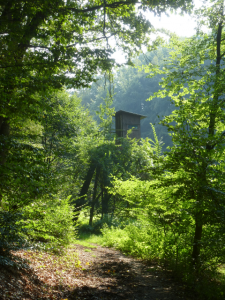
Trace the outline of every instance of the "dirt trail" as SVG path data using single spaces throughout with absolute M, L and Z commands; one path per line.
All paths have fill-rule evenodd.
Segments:
M 30 268 L 18 270 L 0 267 L 0 300 L 86 300 L 106 300 L 110 299 L 114 300 L 196 300 L 196 298 L 184 289 L 182 285 L 175 282 L 171 276 L 167 274 L 154 263 L 149 265 L 142 261 L 124 255 L 120 252 L 116 250 L 99 246 L 91 249 L 80 245 L 73 245 L 73 247 L 68 249 L 66 256 L 58 256 L 44 252 L 20 250 L 14 254 L 23 259 L 28 259 Z M 80 264 L 79 266 L 76 253 L 78 253 Z
M 147 265 L 140 261 L 131 257 L 127 257 L 120 252 L 110 248 L 105 248 L 98 246 L 90 252 L 85 252 L 85 247 L 76 244 L 76 250 L 78 251 L 81 263 L 86 269 L 86 274 L 76 280 L 77 282 L 77 288 L 70 292 L 66 295 L 68 299 L 90 299 L 95 300 L 99 299 L 138 300 L 179 300 L 184 299 L 189 300 L 193 300 L 194 298 L 186 294 L 183 287 L 173 282 L 173 280 L 167 276 L 161 270 L 157 269 L 157 265 Z

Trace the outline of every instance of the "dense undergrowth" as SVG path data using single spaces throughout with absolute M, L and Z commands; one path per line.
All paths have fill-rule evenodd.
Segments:
M 17 268 L 24 267 L 24 262 L 17 259 L 19 258 L 13 255 L 13 251 L 16 251 L 20 249 L 33 249 L 56 253 L 62 253 L 69 245 L 73 244 L 76 237 L 76 228 L 73 223 L 73 218 L 74 214 L 69 202 L 69 197 L 65 199 L 47 199 L 38 202 L 34 202 L 30 205 L 27 206 L 19 213 L 6 212 L 0 211 L 0 223 L 1 227 L 0 234 L 0 265 L 6 267 L 15 267 Z M 18 215 L 18 218 L 14 217 Z

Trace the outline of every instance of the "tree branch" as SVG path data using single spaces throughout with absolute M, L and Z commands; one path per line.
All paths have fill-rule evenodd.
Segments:
M 128 5 L 140 3 L 139 2 L 135 0 L 132 0 L 128 1 L 118 1 L 110 4 L 106 4 L 105 6 L 105 0 L 103 4 L 96 6 L 90 7 L 83 9 L 70 8 L 66 8 L 67 11 L 78 12 L 84 13 L 98 10 L 105 7 L 110 8 L 116 8 L 123 5 Z

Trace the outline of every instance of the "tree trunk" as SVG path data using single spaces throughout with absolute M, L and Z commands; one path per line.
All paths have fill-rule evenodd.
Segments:
M 199 177 L 202 182 L 203 192 L 198 197 L 198 205 L 195 220 L 195 231 L 193 247 L 192 252 L 193 265 L 200 267 L 200 258 L 201 244 L 203 228 L 203 217 L 204 211 L 203 207 L 204 195 L 204 187 L 207 186 L 207 176 L 206 172 L 207 166 L 207 162 L 203 167 L 203 171 Z M 219 75 L 220 77 L 221 51 L 221 43 L 223 23 L 219 23 L 217 33 L 217 41 L 216 72 L 216 78 L 214 86 L 214 95 L 213 100 L 211 104 L 211 108 L 209 120 L 208 135 L 209 138 L 213 138 L 215 133 L 215 125 L 217 112 L 219 108 L 219 98 L 222 91 L 217 87 L 220 87 L 219 82 L 220 80 Z M 210 153 L 210 151 L 216 146 L 213 144 L 207 143 L 206 148 L 206 152 Z
M 195 231 L 193 247 L 192 256 L 193 261 L 193 265 L 198 266 L 199 266 L 200 262 L 200 253 L 201 247 L 202 231 L 203 227 L 202 220 L 202 213 L 201 211 L 196 213 L 195 224 Z
M 9 136 L 10 132 L 9 120 L 8 118 L 0 117 L 0 167 L 4 165 L 6 162 L 7 158 L 7 154 L 8 150 L 7 149 L 6 140 Z M 3 170 L 0 170 L 0 181 L 3 182 L 4 175 L 4 174 Z M 2 192 L 0 189 L 0 206 L 2 206 Z M 1 180 L 2 175 L 3 177 Z
M 0 117 L 0 140 L 1 144 L 0 153 L 0 165 L 2 165 L 6 162 L 7 154 L 6 138 L 9 137 L 10 131 L 9 120 L 8 118 Z
M 109 211 L 109 201 L 111 196 L 112 195 L 108 194 L 108 192 L 106 188 L 103 188 L 102 206 L 102 217 L 103 219 L 104 215 L 107 215 Z
M 99 175 L 100 171 L 98 166 L 96 169 L 95 181 L 93 194 L 91 206 L 90 212 L 89 225 L 92 226 L 94 211 L 94 207 L 97 201 L 100 196 L 100 193 L 98 197 L 97 196 L 97 188 Z
M 95 171 L 96 165 L 93 163 L 91 163 L 91 164 L 88 171 L 84 182 L 79 195 L 79 199 L 72 202 L 72 205 L 74 205 L 74 211 L 76 214 L 74 218 L 75 223 L 78 220 L 79 214 L 79 213 L 84 205 L 86 204 L 86 197 L 91 181 Z

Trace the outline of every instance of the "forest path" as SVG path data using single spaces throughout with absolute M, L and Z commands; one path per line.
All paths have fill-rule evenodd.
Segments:
M 122 254 L 121 252 L 111 248 L 103 247 L 96 245 L 92 248 L 75 244 L 65 251 L 64 255 L 56 255 L 42 251 L 28 250 L 23 249 L 14 253 L 16 256 L 26 260 L 30 267 L 21 269 L 0 267 L 0 300 L 97 300 L 195 300 L 197 299 L 183 288 L 185 287 L 177 283 L 169 272 L 165 273 L 156 263 L 148 263 Z
M 71 300 L 76 299 L 86 299 L 95 300 L 99 299 L 132 300 L 179 300 L 184 299 L 188 300 L 193 298 L 185 292 L 183 286 L 176 283 L 163 272 L 157 264 L 145 264 L 143 261 L 124 255 L 119 251 L 109 248 L 103 247 L 96 245 L 96 248 L 92 248 L 91 251 L 80 245 L 75 245 L 77 251 L 82 265 L 86 267 L 86 274 L 78 279 L 77 280 L 77 285 L 78 287 L 68 294 L 67 298 Z

